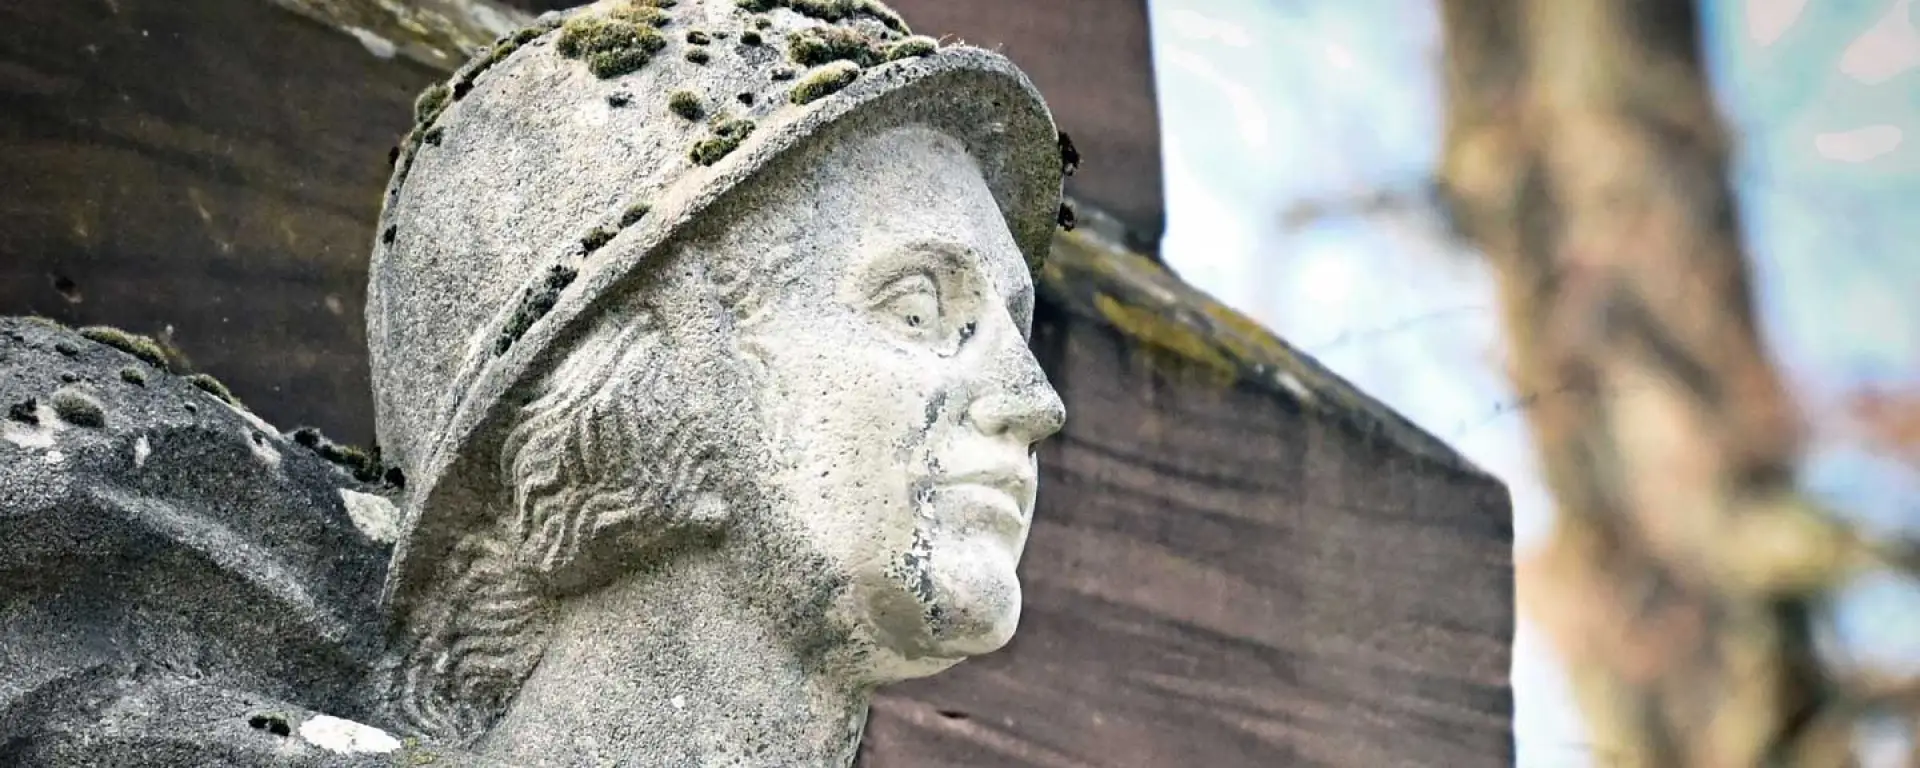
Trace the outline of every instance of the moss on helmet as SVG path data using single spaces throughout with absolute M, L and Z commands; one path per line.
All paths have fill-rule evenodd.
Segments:
M 670 95 L 668 101 L 668 109 L 676 115 L 687 120 L 694 121 L 704 117 L 705 111 L 702 100 L 699 94 L 690 90 L 679 90 Z
M 838 22 L 858 18 L 869 18 L 877 21 L 890 30 L 900 34 L 912 34 L 902 16 L 878 0 L 736 0 L 736 6 L 751 13 L 762 13 L 783 7 L 805 16 L 829 22 Z
M 617 232 L 605 227 L 597 227 L 582 238 L 581 243 L 585 253 L 590 254 L 602 248 L 616 236 Z
M 696 144 L 691 151 L 690 158 L 696 163 L 703 166 L 711 166 L 735 150 L 755 129 L 755 122 L 745 119 L 724 119 L 716 121 L 712 136 Z
M 239 402 L 234 396 L 229 388 L 216 378 L 208 374 L 200 373 L 187 377 L 188 383 L 221 401 L 230 405 L 239 406 Z
M 538 285 L 532 287 L 523 295 L 519 304 L 496 340 L 495 354 L 504 354 L 540 319 L 557 305 L 560 295 L 577 277 L 577 270 L 564 264 L 550 267 L 544 280 Z
M 90 340 L 118 349 L 158 368 L 165 369 L 169 366 L 167 357 L 162 347 L 150 337 L 106 326 L 91 326 L 80 330 L 79 335 Z
M 863 67 L 874 66 L 886 60 L 886 51 L 882 49 L 884 42 L 858 30 L 835 26 L 819 26 L 796 31 L 789 38 L 789 57 L 796 63 L 810 67 L 819 66 L 838 60 L 851 61 Z
M 884 55 L 884 61 L 891 62 L 905 59 L 922 57 L 930 55 L 938 50 L 938 42 L 933 38 L 925 36 L 913 36 L 895 43 L 888 47 Z
M 643 202 L 638 202 L 629 206 L 623 213 L 619 223 L 622 228 L 630 227 L 642 220 L 651 210 L 650 204 Z
M 64 387 L 54 393 L 50 398 L 49 403 L 56 415 L 63 421 L 80 427 L 100 428 L 106 425 L 105 411 L 99 402 L 91 396 L 72 387 Z
M 452 102 L 452 89 L 444 83 L 437 83 L 427 88 L 415 101 L 415 123 L 422 126 L 431 124 L 445 109 Z
M 593 74 L 602 79 L 609 79 L 637 71 L 650 61 L 653 55 L 666 47 L 668 41 L 655 29 L 662 14 L 652 7 L 635 5 L 622 8 L 603 16 L 586 15 L 576 16 L 563 24 L 555 48 L 564 57 L 584 60 Z
M 684 58 L 689 62 L 698 65 L 705 65 L 711 61 L 711 55 L 707 50 L 700 48 L 691 48 L 685 52 Z
M 812 72 L 791 90 L 790 99 L 794 104 L 805 105 L 826 97 L 838 92 L 854 82 L 860 71 L 859 65 L 849 61 L 842 60 L 833 62 Z

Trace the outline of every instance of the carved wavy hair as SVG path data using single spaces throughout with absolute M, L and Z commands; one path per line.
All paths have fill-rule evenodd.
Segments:
M 720 464 L 744 450 L 737 437 L 748 407 L 717 414 L 711 405 L 742 389 L 727 389 L 722 378 L 758 369 L 758 361 L 742 359 L 746 370 L 674 354 L 673 342 L 644 307 L 608 313 L 546 380 L 533 401 L 521 409 L 500 450 L 500 471 L 512 489 L 512 507 L 493 527 L 464 536 L 442 567 L 440 599 L 416 612 L 409 629 L 411 643 L 394 674 L 393 716 L 412 731 L 454 743 L 472 743 L 499 718 L 544 653 L 555 599 L 602 586 L 636 569 L 635 553 L 660 553 L 725 525 L 711 510 L 711 500 L 733 498 L 739 489 L 720 485 L 742 473 L 723 471 Z M 710 270 L 702 281 L 743 325 L 751 320 L 746 287 L 733 273 Z M 755 358 L 750 343 L 736 358 Z

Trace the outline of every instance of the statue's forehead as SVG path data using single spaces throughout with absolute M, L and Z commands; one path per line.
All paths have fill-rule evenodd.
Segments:
M 978 271 L 1007 298 L 1026 293 L 1029 276 L 1025 261 L 978 164 L 960 141 L 942 132 L 919 126 L 905 126 L 821 142 L 820 147 L 792 158 L 789 167 L 769 173 L 760 200 L 741 207 L 739 216 L 729 223 L 732 247 L 775 255 L 773 260 L 808 269 L 855 269 L 881 261 L 901 264 L 919 255 L 930 266 L 939 263 Z

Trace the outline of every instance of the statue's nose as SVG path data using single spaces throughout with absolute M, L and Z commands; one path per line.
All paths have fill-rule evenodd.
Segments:
M 1025 445 L 1035 444 L 1058 432 L 1065 423 L 1065 407 L 1059 395 L 1050 384 L 1037 360 L 1024 344 L 1012 344 L 999 362 L 1003 367 L 991 378 L 987 390 L 970 405 L 967 416 L 977 429 L 988 435 L 1009 437 Z

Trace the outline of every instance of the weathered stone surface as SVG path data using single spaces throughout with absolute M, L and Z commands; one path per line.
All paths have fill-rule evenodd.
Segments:
M 198 736 L 172 732 L 182 714 L 139 693 L 183 679 L 208 692 L 247 691 L 259 701 L 276 698 L 349 717 L 365 716 L 369 705 L 364 678 L 384 644 L 377 599 L 391 546 L 391 489 L 360 483 L 344 468 L 192 382 L 129 352 L 72 331 L 43 322 L 0 318 L 0 468 L 0 659 L 0 765 L 199 765 L 193 743 L 246 755 L 256 747 L 245 724 L 207 710 L 191 723 Z M 61 395 L 93 404 L 87 417 L 59 405 Z

